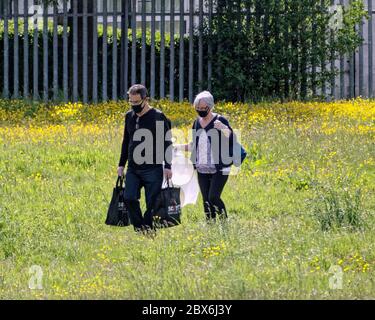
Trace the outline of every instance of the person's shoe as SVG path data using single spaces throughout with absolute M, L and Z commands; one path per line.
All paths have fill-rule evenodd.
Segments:
M 154 239 L 156 236 L 156 229 L 148 227 L 148 229 L 147 227 L 144 231 L 144 235 L 149 238 Z
M 207 224 L 211 225 L 215 224 L 216 220 L 216 217 L 212 217 L 211 215 L 206 215 L 206 220 Z
M 228 217 L 227 214 L 226 210 L 222 210 L 218 213 L 219 221 L 222 222 L 227 222 Z
M 134 227 L 134 232 L 135 230 L 136 234 L 143 234 L 144 231 L 142 227 Z

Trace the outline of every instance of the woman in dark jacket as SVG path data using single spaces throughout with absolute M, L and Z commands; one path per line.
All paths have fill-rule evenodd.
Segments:
M 191 158 L 198 175 L 198 181 L 204 204 L 204 210 L 207 220 L 209 221 L 219 216 L 219 218 L 227 218 L 227 213 L 225 205 L 221 197 L 222 192 L 228 179 L 230 168 L 233 163 L 232 159 L 233 151 L 233 131 L 226 118 L 216 113 L 212 112 L 214 105 L 214 99 L 211 93 L 206 90 L 197 95 L 194 102 L 194 106 L 198 116 L 192 127 L 193 131 L 193 143 L 174 146 L 176 150 L 191 151 Z

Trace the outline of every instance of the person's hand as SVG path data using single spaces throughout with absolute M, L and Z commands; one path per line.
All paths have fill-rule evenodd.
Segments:
M 173 151 L 174 153 L 181 152 L 190 151 L 191 147 L 191 145 L 189 144 L 176 144 L 178 145 L 173 145 Z
M 228 129 L 228 128 L 229 127 L 224 124 L 219 120 L 215 120 L 214 124 L 214 128 L 221 130 Z
M 124 167 L 122 166 L 121 166 L 117 168 L 117 172 L 118 176 L 123 176 L 124 171 Z
M 231 133 L 231 131 L 228 126 L 223 123 L 219 120 L 215 120 L 214 124 L 214 128 L 215 128 L 222 131 L 226 137 L 229 137 Z
M 173 145 L 173 151 L 176 152 L 185 151 L 185 145 L 183 144 L 176 144 L 178 145 Z
M 172 170 L 170 169 L 164 169 L 164 175 L 167 180 L 171 179 L 172 177 Z

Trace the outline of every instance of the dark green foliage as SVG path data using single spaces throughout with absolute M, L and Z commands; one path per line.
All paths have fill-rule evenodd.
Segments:
M 214 45 L 214 92 L 218 98 L 229 100 L 246 100 L 257 101 L 263 99 L 305 99 L 315 97 L 316 89 L 323 86 L 338 70 L 329 71 L 320 68 L 329 64 L 330 60 L 335 58 L 341 53 L 351 52 L 360 44 L 362 40 L 355 31 L 354 27 L 366 16 L 362 1 L 352 1 L 351 5 L 344 10 L 342 22 L 337 20 L 339 27 L 333 31 L 333 38 L 330 31 L 336 16 L 333 12 L 329 12 L 331 1 L 325 0 L 245 0 L 237 1 L 217 0 L 218 10 L 218 15 L 214 17 L 212 41 Z M 206 25 L 206 34 L 208 30 Z
M 217 100 L 240 101 L 281 100 L 323 98 L 317 95 L 318 89 L 327 87 L 333 77 L 337 74 L 337 70 L 329 70 L 330 61 L 337 58 L 341 54 L 350 53 L 361 44 L 362 40 L 354 28 L 366 15 L 362 1 L 353 0 L 343 13 L 343 19 L 337 22 L 338 28 L 332 28 L 336 16 L 328 10 L 331 4 L 331 0 L 216 0 L 217 13 L 213 15 L 212 28 L 209 28 L 207 18 L 204 24 L 203 47 L 203 83 L 198 83 L 198 30 L 194 35 L 194 93 L 198 92 L 200 86 L 205 90 L 208 86 L 207 75 L 208 43 L 212 43 L 212 91 Z M 9 21 L 9 80 L 10 92 L 13 93 L 14 40 L 13 23 Z M 113 55 L 112 46 L 113 42 L 112 29 L 108 30 L 108 98 L 112 97 L 112 67 Z M 102 93 L 102 68 L 103 64 L 102 53 L 102 27 L 98 28 L 98 86 L 99 100 Z M 188 97 L 189 55 L 189 38 L 184 37 L 184 96 Z M 160 34 L 156 34 L 156 43 L 155 98 L 159 98 L 160 76 Z M 23 92 L 23 22 L 20 18 L 19 34 L 19 52 L 20 92 Z M 175 65 L 174 69 L 175 99 L 178 99 L 179 71 L 179 55 L 180 39 L 176 34 L 175 42 Z M 39 92 L 43 93 L 43 45 L 42 30 L 38 30 L 39 53 Z M 63 85 L 63 53 L 62 29 L 60 25 L 58 40 L 59 52 L 59 66 L 58 75 L 60 92 Z M 165 55 L 165 85 L 167 96 L 169 91 L 170 57 L 169 40 L 166 36 Z M 33 84 L 33 49 L 34 33 L 30 24 L 29 35 L 29 84 Z M 150 84 L 151 46 L 150 36 L 148 32 L 146 44 L 146 83 Z M 141 33 L 137 32 L 137 50 L 136 55 L 137 81 L 140 81 L 141 69 L 140 59 L 141 55 Z M 72 35 L 69 31 L 69 91 L 72 92 Z M 3 21 L 0 21 L 0 70 L 3 70 Z M 52 65 L 52 51 L 53 39 L 52 26 L 49 26 L 48 38 L 49 50 L 49 65 Z M 118 59 L 118 88 L 120 94 L 120 60 L 121 49 L 120 32 L 118 31 L 118 45 L 117 49 Z M 132 63 L 131 54 L 132 38 L 129 30 L 129 85 Z M 79 98 L 82 99 L 82 75 L 80 70 L 79 75 Z M 89 67 L 89 99 L 91 99 L 91 83 L 92 71 Z M 49 83 L 53 78 L 53 68 L 49 68 Z M 80 53 L 79 58 L 79 69 L 81 69 L 82 58 Z M 0 86 L 3 87 L 3 77 L 0 77 Z M 52 97 L 52 84 L 48 96 Z M 51 5 L 54 0 L 45 0 Z M 330 90 L 325 90 L 328 95 Z

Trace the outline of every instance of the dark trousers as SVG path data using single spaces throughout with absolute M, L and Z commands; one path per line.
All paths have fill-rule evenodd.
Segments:
M 204 211 L 206 215 L 207 220 L 215 219 L 218 213 L 220 218 L 227 218 L 227 214 L 224 202 L 222 201 L 221 196 L 222 192 L 227 181 L 229 176 L 227 175 L 223 175 L 221 171 L 217 171 L 216 173 L 212 174 L 203 174 L 198 172 L 198 181 L 200 189 L 202 194 L 204 206 Z
M 132 167 L 128 167 L 125 177 L 125 192 L 124 197 L 125 203 L 128 209 L 131 222 L 136 230 L 139 228 L 152 228 L 153 210 L 152 210 L 157 196 L 161 189 L 163 181 L 163 166 L 158 166 L 148 169 L 137 169 Z M 142 186 L 145 188 L 146 205 L 147 209 L 143 217 L 140 206 L 140 195 Z

